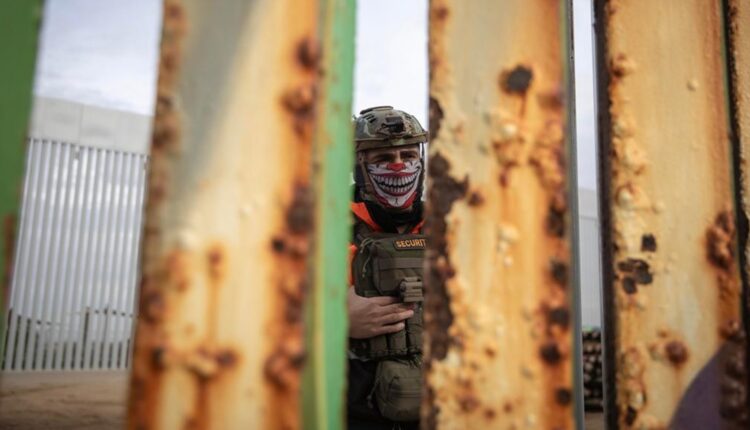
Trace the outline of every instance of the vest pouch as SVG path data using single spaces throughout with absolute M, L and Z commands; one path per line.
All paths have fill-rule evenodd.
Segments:
M 379 362 L 376 371 L 374 385 L 374 390 L 372 396 L 376 406 L 383 417 L 396 422 L 410 422 L 419 420 L 421 400 L 422 381 L 421 360 L 408 360 L 386 359 Z
M 423 319 L 423 308 L 420 302 L 415 310 L 415 316 L 407 320 L 405 331 L 404 329 L 408 353 L 422 353 L 422 341 Z

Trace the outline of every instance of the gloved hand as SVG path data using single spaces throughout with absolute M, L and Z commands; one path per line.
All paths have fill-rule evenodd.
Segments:
M 406 325 L 403 321 L 413 316 L 415 303 L 400 303 L 400 298 L 387 296 L 366 298 L 356 294 L 353 287 L 349 289 L 347 296 L 347 304 L 349 320 L 349 337 L 357 339 L 363 339 L 385 334 L 394 333 L 404 329 Z

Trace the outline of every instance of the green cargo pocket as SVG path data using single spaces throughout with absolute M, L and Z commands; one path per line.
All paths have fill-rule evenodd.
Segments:
M 413 362 L 397 360 L 383 360 L 378 363 L 376 371 L 373 396 L 376 405 L 383 417 L 393 421 L 402 422 L 419 421 L 421 397 L 422 373 L 421 366 Z
M 415 315 L 406 321 L 405 333 L 407 348 L 407 354 L 420 354 L 422 351 L 422 329 L 423 325 L 422 321 L 423 311 L 421 302 L 415 310 Z

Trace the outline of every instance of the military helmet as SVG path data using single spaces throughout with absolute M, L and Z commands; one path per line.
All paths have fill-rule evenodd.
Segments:
M 395 109 L 391 106 L 376 106 L 361 111 L 360 116 L 355 119 L 355 144 L 357 152 L 375 148 L 401 146 L 428 142 L 428 132 L 423 128 L 415 117 L 405 112 Z

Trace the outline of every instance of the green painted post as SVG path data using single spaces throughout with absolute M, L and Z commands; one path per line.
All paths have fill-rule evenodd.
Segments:
M 318 127 L 315 137 L 315 161 L 318 168 L 314 171 L 317 201 L 316 214 L 318 237 L 311 265 L 313 272 L 313 285 L 307 313 L 306 335 L 307 349 L 310 353 L 303 378 L 303 427 L 307 429 L 328 429 L 335 430 L 344 428 L 344 405 L 346 369 L 347 323 L 345 299 L 346 295 L 347 251 L 351 232 L 349 218 L 350 171 L 353 157 L 351 121 L 350 117 L 353 85 L 355 0 L 321 0 L 320 35 L 322 51 L 322 90 L 318 106 Z
M 19 206 L 21 185 L 24 171 L 25 142 L 31 105 L 31 98 L 41 6 L 40 0 L 5 0 L 0 3 L 0 56 L 3 60 L 0 70 L 0 223 L 0 260 L 2 275 L 2 293 L 0 293 L 0 308 L 3 313 L 0 319 L 0 335 L 5 333 L 5 306 L 9 291 L 16 226 L 16 216 Z M 4 351 L 4 342 L 0 342 L 0 358 Z

